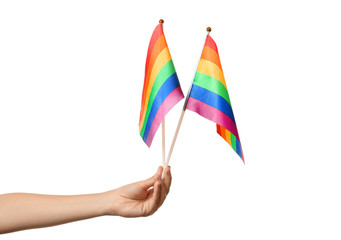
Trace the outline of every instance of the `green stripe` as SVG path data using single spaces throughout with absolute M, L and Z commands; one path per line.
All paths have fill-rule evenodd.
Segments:
M 156 78 L 153 85 L 150 95 L 144 120 L 143 125 L 143 126 L 140 133 L 141 137 L 143 137 L 147 122 L 150 112 L 152 106 L 155 98 L 160 88 L 163 84 L 171 75 L 175 73 L 175 70 L 172 59 L 171 61 L 170 59 L 161 69 Z
M 235 150 L 233 151 L 237 152 L 236 143 L 236 136 L 235 138 L 234 134 L 230 133 L 231 137 L 231 147 Z
M 195 84 L 205 89 L 213 92 L 221 96 L 222 97 L 231 105 L 229 95 L 227 90 L 225 86 L 218 80 L 217 79 L 205 74 L 198 72 L 197 71 L 194 80 L 194 84 Z

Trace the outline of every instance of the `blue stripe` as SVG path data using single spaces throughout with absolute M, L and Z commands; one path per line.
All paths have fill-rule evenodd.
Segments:
M 194 98 L 221 111 L 225 113 L 226 115 L 232 119 L 235 124 L 235 120 L 232 109 L 230 105 L 224 98 L 217 94 L 208 90 L 193 84 L 190 95 L 190 97 Z
M 236 150 L 238 151 L 236 151 L 238 155 L 242 158 L 241 149 L 241 145 L 238 139 L 236 137 Z
M 154 99 L 151 109 L 144 132 L 143 139 L 146 143 L 149 133 L 150 129 L 154 120 L 156 114 L 161 105 L 167 97 L 173 90 L 179 86 L 179 81 L 176 73 L 174 73 L 166 80 L 160 88 Z

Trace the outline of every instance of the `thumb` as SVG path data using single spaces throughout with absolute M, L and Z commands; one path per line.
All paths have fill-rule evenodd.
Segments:
M 157 171 L 156 174 L 149 178 L 145 180 L 138 182 L 141 187 L 145 190 L 147 190 L 154 185 L 155 181 L 159 178 L 160 178 L 163 171 L 163 168 L 160 166 Z

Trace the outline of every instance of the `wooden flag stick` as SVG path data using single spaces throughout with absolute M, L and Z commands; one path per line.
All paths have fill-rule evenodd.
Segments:
M 162 121 L 162 165 L 165 169 L 166 164 L 166 160 L 165 147 L 165 117 Z M 165 20 L 161 19 L 160 18 L 159 23 L 162 24 L 162 30 L 163 28 L 164 21 Z
M 165 157 L 165 119 L 163 119 L 162 124 L 162 165 L 165 169 L 166 164 Z
M 174 135 L 170 149 L 168 153 L 166 165 L 165 166 L 167 167 L 170 161 L 171 156 L 173 151 L 178 134 L 182 123 L 183 118 L 185 113 L 188 100 L 193 84 L 195 75 L 194 77 L 190 87 L 185 100 L 181 115 L 180 116 L 176 130 Z M 209 27 L 207 27 L 207 35 L 209 35 L 211 31 L 211 28 Z M 199 61 L 200 63 L 200 59 L 199 57 Z M 198 63 L 197 67 L 199 65 Z M 196 74 L 196 71 L 195 72 Z
M 183 109 L 179 119 L 179 121 L 174 135 L 170 149 L 168 153 L 167 161 L 165 166 L 167 167 L 169 163 L 174 147 L 179 131 L 180 127 L 182 123 L 183 118 L 186 110 L 186 105 L 184 105 L 184 109 Z

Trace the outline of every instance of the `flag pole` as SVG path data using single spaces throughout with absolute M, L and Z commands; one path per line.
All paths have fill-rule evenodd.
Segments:
M 166 164 L 165 157 L 165 119 L 163 119 L 162 124 L 162 165 L 165 169 Z
M 165 169 L 166 165 L 166 161 L 165 144 L 165 117 L 162 121 L 162 165 Z M 160 19 L 159 22 L 162 26 L 162 30 L 163 29 L 163 25 L 164 21 L 163 19 Z
M 188 92 L 186 97 L 182 111 L 180 116 L 176 130 L 174 134 L 174 135 L 170 149 L 168 153 L 166 164 L 165 166 L 168 166 L 175 144 L 182 122 L 185 113 L 188 100 L 193 84 L 195 76 L 195 74 L 194 75 L 194 76 Z M 211 28 L 209 27 L 207 27 L 207 35 L 209 35 L 211 31 Z M 201 55 L 200 55 L 198 65 L 196 66 L 198 67 L 200 61 Z M 203 47 L 204 49 L 205 44 L 205 42 Z M 197 69 L 196 67 L 195 72 L 196 74 L 196 69 Z M 200 54 L 202 53 L 202 50 L 201 52 Z M 206 39 L 205 40 L 206 42 Z

